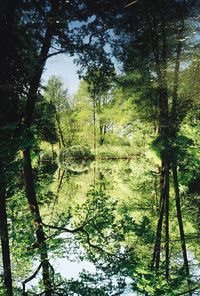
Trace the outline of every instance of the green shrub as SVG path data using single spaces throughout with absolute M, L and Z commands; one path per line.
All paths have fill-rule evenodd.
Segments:
M 94 160 L 95 158 L 94 154 L 93 154 L 88 146 L 75 145 L 70 147 L 64 148 L 61 151 L 59 157 L 59 163 L 63 168 L 76 173 L 80 173 L 88 170 L 88 169 L 90 162 Z

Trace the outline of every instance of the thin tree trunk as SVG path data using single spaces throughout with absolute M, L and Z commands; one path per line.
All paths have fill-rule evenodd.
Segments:
M 157 269 L 158 271 L 160 263 L 161 242 L 163 219 L 165 213 L 165 241 L 166 239 L 165 248 L 165 270 L 166 280 L 169 276 L 169 146 L 168 139 L 169 135 L 168 134 L 169 128 L 168 105 L 168 95 L 167 91 L 166 70 L 166 66 L 164 62 L 161 70 L 158 83 L 159 83 L 159 93 L 160 101 L 159 99 L 160 111 L 160 123 L 159 134 L 164 146 L 163 150 L 161 152 L 161 166 L 160 189 L 160 206 L 159 217 L 157 225 L 156 238 L 153 254 L 152 266 L 153 268 L 155 264 L 156 271 Z M 166 51 L 163 49 L 164 53 Z
M 156 235 L 154 248 L 152 258 L 151 268 L 157 267 L 155 268 L 157 269 L 159 268 L 160 260 L 161 239 L 164 211 L 165 201 L 165 197 L 163 194 L 164 171 L 163 161 L 161 165 L 160 182 L 160 198 L 159 215 L 157 225 Z M 158 35 L 156 34 L 156 30 L 157 26 L 155 18 L 152 18 L 152 16 L 148 15 L 150 28 L 152 45 L 155 59 L 157 75 L 158 77 L 158 82 L 161 82 L 160 55 L 158 39 Z M 160 118 L 162 118 L 161 113 L 161 93 L 160 91 L 159 98 L 159 110 L 160 112 L 159 117 L 159 132 L 160 134 L 161 126 L 161 120 Z
M 160 12 L 161 28 L 161 39 L 162 43 L 161 60 L 161 70 L 160 93 L 160 123 L 161 121 L 160 132 L 161 138 L 163 142 L 164 148 L 163 152 L 161 152 L 161 158 L 164 165 L 164 181 L 163 188 L 165 199 L 165 276 L 167 281 L 169 278 L 169 267 L 170 263 L 169 256 L 169 165 L 170 167 L 169 154 L 170 151 L 169 146 L 169 112 L 168 95 L 167 72 L 167 50 L 166 27 L 166 16 L 165 12 L 167 11 L 167 0 L 164 0 L 161 6 Z
M 173 177 L 175 196 L 176 204 L 176 208 L 178 221 L 180 234 L 181 242 L 181 246 L 183 255 L 184 265 L 185 270 L 188 280 L 188 284 L 189 290 L 191 289 L 191 285 L 190 276 L 188 259 L 187 254 L 186 242 L 185 238 L 184 227 L 182 217 L 181 205 L 180 198 L 180 193 L 179 188 L 177 170 L 177 166 L 175 162 L 174 164 L 172 164 Z M 192 292 L 189 292 L 189 295 L 192 296 Z
M 37 95 L 38 90 L 40 83 L 40 81 L 42 74 L 48 55 L 48 54 L 51 44 L 53 34 L 53 30 L 52 25 L 48 24 L 44 40 L 38 60 L 38 62 L 35 68 L 32 78 L 30 82 L 30 86 L 29 91 L 27 96 L 27 100 L 25 110 L 25 115 L 23 119 L 23 124 L 28 127 L 31 125 L 33 117 Z
M 18 97 L 14 91 L 14 88 L 10 93 L 10 85 L 13 75 L 10 71 L 14 67 L 8 68 L 13 61 L 13 56 L 16 52 L 16 48 L 14 51 L 12 45 L 16 44 L 18 41 L 21 48 L 21 42 L 20 44 L 18 34 L 12 30 L 18 26 L 18 18 L 16 17 L 19 7 L 18 1 L 13 1 L 9 0 L 7 1 L 1 1 L 1 7 L 0 20 L 1 28 L 0 32 L 1 40 L 4 40 L 1 45 L 1 57 L 0 62 L 1 66 L 0 89 L 0 110 L 1 123 L 0 121 L 1 128 L 0 141 L 2 147 L 8 145 L 9 141 L 6 140 L 11 139 L 11 135 L 16 137 L 14 130 L 10 135 L 10 130 L 7 135 L 2 132 L 2 128 L 4 128 L 11 124 L 15 124 L 17 120 L 16 116 L 18 108 Z M 5 194 L 7 185 L 4 178 L 7 170 L 9 170 L 8 164 L 12 162 L 15 156 L 16 146 L 15 146 L 14 150 L 6 155 L 1 152 L 0 169 L 1 173 L 0 180 L 0 234 L 3 269 L 2 273 L 5 296 L 13 296 L 12 277 L 9 238 L 6 205 L 6 198 Z M 17 145 L 16 144 L 13 138 L 13 145 Z M 15 35 L 15 40 L 13 43 L 13 38 Z M 13 86 L 17 84 L 14 83 Z
M 94 127 L 93 132 L 93 145 L 95 153 L 96 153 L 96 147 L 97 149 L 96 144 L 96 107 L 95 98 L 93 98 L 93 123 Z
M 180 67 L 181 55 L 183 44 L 182 40 L 185 27 L 184 18 L 184 17 L 187 13 L 187 5 L 185 1 L 184 1 L 181 8 L 182 12 L 181 29 L 179 30 L 177 46 L 176 55 L 176 60 L 174 72 L 174 86 L 172 98 L 172 125 L 173 123 L 172 130 L 172 138 L 175 139 L 176 137 L 177 132 L 179 128 L 178 116 L 177 112 L 178 102 L 177 103 L 178 95 L 179 80 L 180 72 Z M 179 187 L 177 169 L 177 155 L 175 155 L 173 161 L 172 165 L 173 179 L 174 188 L 176 204 L 177 217 L 179 226 L 179 229 L 181 241 L 181 245 L 184 263 L 184 266 L 185 270 L 188 280 L 188 286 L 189 290 L 188 295 L 192 296 L 191 285 L 189 266 L 187 254 L 187 250 L 185 237 L 184 228 L 182 217 L 181 204 Z
M 100 170 L 99 175 L 99 179 L 100 193 L 102 193 L 106 190 L 106 186 L 104 178 L 104 176 Z
M 37 245 L 40 251 L 40 255 L 43 275 L 43 282 L 45 289 L 45 295 L 47 296 L 51 296 L 52 286 L 50 277 L 49 266 L 48 255 L 47 246 L 45 240 L 45 235 L 43 230 L 42 221 L 36 197 L 34 180 L 32 167 L 30 153 L 30 151 L 31 150 L 27 149 L 23 151 L 24 165 L 24 181 L 25 183 L 26 193 L 30 210 L 34 220 L 36 237 L 37 241 Z
M 34 220 L 36 237 L 38 246 L 40 253 L 43 277 L 43 282 L 45 289 L 45 296 L 52 296 L 52 286 L 50 277 L 48 256 L 47 247 L 45 240 L 45 237 L 42 225 L 42 222 L 36 196 L 32 165 L 31 162 L 30 149 L 26 148 L 23 152 L 24 166 L 24 179 L 26 191 L 26 194 L 30 210 L 32 214 Z M 51 44 L 53 33 L 53 24 L 48 24 L 46 32 L 38 61 L 31 80 L 30 83 L 29 93 L 28 93 L 25 111 L 25 115 L 23 119 L 23 124 L 26 131 L 28 130 L 32 123 L 33 115 L 37 96 L 37 92 L 39 87 L 41 77 L 48 55 Z
M 155 265 L 157 271 L 159 269 L 160 261 L 161 244 L 162 228 L 164 214 L 165 212 L 165 261 L 166 259 L 165 266 L 165 271 L 166 279 L 170 278 L 169 277 L 169 156 L 168 133 L 168 123 L 169 125 L 168 116 L 168 98 L 167 94 L 166 89 L 162 89 L 160 93 L 160 135 L 165 145 L 164 149 L 161 153 L 161 164 L 162 162 L 161 171 L 160 186 L 161 190 L 160 195 L 160 206 L 159 217 L 157 225 L 156 238 L 153 254 L 152 267 Z
M 166 262 L 165 263 L 165 272 L 166 280 L 170 279 L 169 278 L 169 267 L 170 263 L 169 252 L 169 238 L 170 240 L 169 233 L 169 164 L 168 162 L 166 169 L 166 177 L 165 194 L 165 200 L 166 198 L 165 205 L 165 258 Z
M 102 120 L 100 120 L 99 131 L 100 129 L 100 137 L 99 142 L 100 146 L 102 146 L 104 142 L 104 135 L 105 137 L 104 130 L 104 126 L 102 122 Z
M 159 216 L 157 224 L 156 237 L 153 254 L 152 263 L 151 267 L 153 268 L 155 265 L 156 270 L 158 270 L 160 265 L 160 261 L 161 243 L 162 229 L 164 214 L 165 212 L 166 196 L 168 194 L 169 182 L 169 167 L 164 163 L 166 162 L 162 162 L 161 175 L 161 186 L 160 201 L 160 205 Z
M 7 296 L 13 296 L 12 279 L 11 269 L 10 252 L 9 241 L 8 230 L 7 217 L 6 208 L 6 204 L 5 193 L 1 187 L 0 194 L 0 233 L 2 250 L 3 268 L 3 279 L 6 292 Z
M 60 191 L 62 187 L 63 179 L 66 172 L 67 171 L 63 170 L 61 175 L 59 179 L 59 183 L 57 189 L 56 198 L 57 200 Z
M 157 180 L 157 176 L 155 176 L 154 185 L 154 193 L 155 191 L 154 198 L 155 196 L 154 201 L 154 202 L 156 209 L 157 213 L 159 213 L 159 206 L 158 202 L 159 204 L 158 193 L 158 189 Z
M 56 119 L 58 128 L 59 136 L 59 149 L 61 149 L 61 143 L 64 148 L 65 144 L 64 137 L 63 135 L 60 123 L 60 118 L 58 113 L 56 109 L 55 111 L 56 115 Z

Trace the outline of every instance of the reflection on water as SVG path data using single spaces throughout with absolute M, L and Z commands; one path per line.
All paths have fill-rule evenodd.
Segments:
M 50 263 L 54 270 L 54 277 L 60 285 L 63 278 L 66 282 L 65 289 L 72 289 L 71 295 L 76 295 L 81 288 L 86 292 L 89 286 L 92 290 L 88 295 L 169 295 L 170 291 L 175 291 L 174 295 L 178 295 L 178 291 L 187 291 L 187 281 L 184 274 L 177 220 L 174 211 L 174 200 L 171 201 L 170 226 L 170 263 L 171 283 L 167 286 L 163 278 L 164 263 L 165 241 L 161 243 L 161 273 L 155 274 L 150 267 L 154 243 L 159 203 L 159 190 L 158 167 L 151 158 L 139 163 L 136 158 L 121 160 L 108 159 L 93 161 L 87 166 L 87 170 L 79 170 L 77 174 L 62 166 L 54 174 L 52 183 L 48 184 L 48 188 L 53 194 L 53 199 L 47 206 L 43 204 L 42 211 L 44 219 L 44 225 L 47 235 Z M 188 239 L 188 244 L 191 278 L 195 285 L 199 278 L 199 260 L 198 239 Z M 195 236 L 195 227 L 187 219 L 185 232 L 188 237 Z M 41 273 L 27 284 L 27 289 L 36 286 L 41 278 Z M 71 163 L 74 169 L 78 164 Z M 165 291 L 162 294 L 158 291 Z M 104 294 L 99 293 L 104 290 Z
M 85 251 L 84 257 L 83 261 L 73 262 L 73 253 L 69 259 L 64 258 L 54 259 L 52 262 L 56 271 L 61 273 L 62 277 L 79 279 L 79 274 L 82 270 L 86 270 L 92 275 L 100 268 L 109 264 L 109 259 L 101 253 L 105 248 L 105 252 L 114 251 L 119 253 L 119 248 L 132 249 L 126 256 L 131 260 L 126 262 L 125 266 L 117 262 L 112 267 L 110 271 L 110 280 L 114 272 L 125 279 L 124 290 L 120 295 L 133 295 L 134 291 L 142 292 L 144 282 L 147 281 L 149 286 L 150 295 L 156 295 L 156 285 L 163 287 L 161 283 L 157 283 L 152 279 L 150 267 L 157 217 L 157 213 L 159 205 L 159 189 L 158 168 L 150 158 L 148 162 L 138 164 L 135 159 L 121 160 L 108 160 L 99 160 L 90 164 L 85 172 L 75 174 L 68 169 L 65 172 L 64 176 L 57 180 L 57 175 L 55 176 L 54 189 L 59 185 L 59 193 L 54 204 L 50 205 L 51 213 L 51 217 L 44 211 L 47 220 L 52 221 L 53 217 L 58 215 L 65 216 L 65 210 L 78 207 L 78 211 L 82 211 L 82 207 L 87 210 L 88 219 L 93 216 L 90 207 L 95 211 L 91 201 L 91 190 L 97 193 L 92 195 L 93 203 L 98 203 L 98 199 L 105 195 L 113 205 L 104 204 L 103 206 L 108 207 L 107 212 L 100 210 L 98 215 L 106 215 L 103 217 L 94 216 L 93 226 L 86 227 L 91 240 L 89 249 L 87 245 L 87 239 L 78 234 L 74 237 Z M 171 271 L 172 277 L 177 277 L 180 287 L 180 291 L 183 289 L 185 284 L 184 275 L 181 271 L 183 264 L 181 257 L 180 241 L 176 216 L 173 209 L 175 201 L 171 200 L 171 231 L 170 236 L 171 244 Z M 189 257 L 191 270 L 195 278 L 195 283 L 199 274 L 198 270 L 198 254 L 197 250 L 198 246 L 197 240 L 190 240 L 188 243 L 190 254 L 196 254 Z M 106 225 L 102 226 L 102 218 L 106 220 L 110 214 L 109 206 L 111 206 L 115 217 L 110 220 L 114 225 Z M 72 222 L 71 227 L 76 227 L 80 225 L 79 219 L 83 221 L 84 214 L 77 219 L 77 213 L 75 210 L 74 217 L 68 225 Z M 103 244 L 100 238 L 95 238 L 99 230 L 102 236 L 109 233 L 111 240 Z M 195 235 L 195 230 L 192 224 L 188 223 L 186 230 L 189 236 Z M 164 248 L 165 242 L 162 241 L 161 258 L 164 263 Z M 123 228 L 123 235 L 115 224 L 119 223 Z M 113 235 L 111 229 L 112 227 L 120 233 Z M 155 284 L 155 291 L 150 289 Z M 131 288 L 131 282 L 136 283 Z M 79 253 L 76 246 L 75 253 Z M 119 271 L 120 264 L 123 271 Z M 101 245 L 98 250 L 97 244 Z M 181 276 L 176 276 L 178 272 Z M 102 261 L 99 265 L 98 260 Z M 100 219 L 101 221 L 94 221 Z

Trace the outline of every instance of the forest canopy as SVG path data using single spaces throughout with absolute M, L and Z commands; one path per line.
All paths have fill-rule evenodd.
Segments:
M 12 296 L 23 295 L 89 295 L 93 296 L 136 295 L 154 296 L 163 295 L 200 295 L 200 170 L 200 78 L 199 74 L 200 66 L 199 38 L 200 26 L 200 4 L 198 0 L 121 0 L 117 1 L 107 0 L 57 0 L 2 0 L 0 8 L 1 67 L 0 86 L 0 234 L 1 244 L 0 295 Z M 80 79 L 77 91 L 71 95 L 61 76 L 52 75 L 45 83 L 42 76 L 49 60 L 59 55 L 72 57 Z M 72 270 L 72 261 L 76 268 L 76 274 Z

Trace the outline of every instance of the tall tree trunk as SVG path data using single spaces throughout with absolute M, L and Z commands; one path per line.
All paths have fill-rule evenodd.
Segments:
M 153 253 L 152 268 L 155 264 L 155 266 L 158 271 L 160 263 L 161 242 L 163 219 L 165 213 L 165 271 L 166 279 L 170 278 L 169 277 L 169 169 L 170 165 L 169 156 L 169 128 L 168 105 L 168 95 L 167 91 L 166 70 L 165 64 L 161 70 L 158 83 L 160 84 L 159 88 L 160 106 L 160 124 L 159 133 L 161 141 L 161 145 L 163 146 L 162 150 L 160 154 L 161 160 L 161 165 L 160 188 L 160 205 L 159 216 L 157 224 L 156 239 Z
M 161 30 L 161 45 L 162 43 L 161 52 L 161 62 L 160 69 L 161 69 L 159 85 L 160 91 L 159 89 L 160 97 L 159 103 L 160 105 L 160 135 L 162 143 L 163 149 L 161 152 L 161 158 L 164 171 L 163 185 L 163 189 L 162 189 L 165 201 L 165 276 L 167 281 L 169 278 L 169 267 L 170 263 L 169 256 L 169 169 L 170 165 L 169 156 L 170 149 L 169 148 L 169 112 L 168 93 L 167 70 L 167 49 L 166 28 L 167 25 L 166 22 L 167 0 L 163 0 L 161 6 L 160 10 Z
M 43 282 L 45 289 L 45 296 L 52 296 L 52 286 L 50 276 L 47 246 L 45 240 L 45 236 L 42 225 L 42 221 L 37 201 L 34 182 L 33 171 L 31 161 L 30 149 L 26 148 L 23 152 L 24 166 L 24 179 L 26 191 L 26 194 L 30 210 L 32 214 L 34 220 L 36 237 L 38 246 L 40 253 L 43 277 Z M 37 92 L 39 87 L 41 77 L 48 55 L 49 50 L 51 45 L 53 33 L 53 24 L 48 23 L 46 32 L 38 60 L 38 61 L 33 74 L 32 79 L 30 82 L 30 86 L 26 104 L 25 113 L 23 120 L 23 124 L 25 131 L 28 131 L 32 123 L 33 115 L 37 96 Z
M 178 182 L 177 167 L 176 163 L 173 163 L 172 165 L 173 177 L 174 186 L 176 205 L 177 215 L 179 227 L 181 241 L 181 245 L 184 263 L 184 266 L 185 270 L 188 280 L 188 285 L 190 291 L 191 285 L 190 276 L 188 259 L 187 254 L 186 242 L 185 238 L 184 227 L 182 217 L 181 205 L 180 196 L 179 186 Z M 192 292 L 189 292 L 189 295 L 192 296 Z
M 8 229 L 7 221 L 6 204 L 5 193 L 2 187 L 0 189 L 0 233 L 2 250 L 3 268 L 3 278 L 5 289 L 7 294 L 5 295 L 9 296 L 13 296 L 12 279 L 11 269 L 10 252 L 9 242 Z
M 18 106 L 18 99 L 15 81 L 13 84 L 13 73 L 11 73 L 14 64 L 16 51 L 14 45 L 18 44 L 21 49 L 20 37 L 14 28 L 18 27 L 18 21 L 16 17 L 18 13 L 19 5 L 18 1 L 6 0 L 8 1 L 1 1 L 0 16 L 0 37 L 2 41 L 0 62 L 1 66 L 0 87 L 0 119 L 1 117 L 0 126 L 0 140 L 1 148 L 5 148 L 9 145 L 11 137 L 16 138 L 16 134 L 7 127 L 10 126 L 15 126 L 17 120 L 16 117 Z M 3 269 L 3 282 L 5 295 L 9 296 L 13 296 L 12 277 L 12 273 L 10 255 L 9 237 L 7 220 L 6 197 L 5 195 L 6 191 L 6 186 L 5 177 L 10 168 L 9 164 L 11 163 L 15 157 L 15 153 L 17 149 L 15 141 L 13 139 L 13 144 L 16 148 L 12 150 L 8 150 L 8 153 L 1 153 L 0 160 L 0 234 Z
M 43 276 L 43 282 L 45 289 L 45 295 L 48 296 L 52 295 L 52 286 L 50 276 L 49 268 L 48 253 L 47 246 L 45 240 L 45 235 L 43 230 L 42 221 L 36 197 L 34 180 L 32 167 L 31 160 L 30 151 L 31 150 L 27 149 L 23 151 L 24 165 L 24 179 L 26 191 L 28 202 L 34 221 L 36 237 L 37 241 L 37 245 L 40 251 L 41 264 L 42 268 Z
M 30 82 L 30 86 L 29 91 L 27 96 L 27 100 L 25 110 L 25 115 L 23 119 L 23 121 L 24 125 L 28 127 L 31 125 L 33 117 L 37 95 L 38 90 L 40 83 L 41 78 L 48 55 L 49 50 L 51 45 L 53 33 L 53 30 L 52 25 L 49 24 L 47 27 L 46 33 L 45 35 L 43 44 L 41 50 L 36 67 L 35 68 L 32 78 Z
M 165 272 L 166 280 L 170 279 L 169 278 L 169 267 L 170 263 L 169 252 L 169 162 L 167 162 L 166 165 L 166 173 L 165 196 L 166 201 L 165 202 L 165 258 L 166 262 L 165 263 Z
M 55 107 L 55 109 L 56 119 L 58 128 L 59 138 L 59 148 L 60 150 L 62 145 L 64 148 L 65 144 L 64 137 L 62 131 L 60 121 L 60 117 L 56 109 Z
M 184 17 L 187 13 L 187 5 L 184 0 L 181 9 L 182 14 L 181 17 L 181 27 L 179 30 L 177 46 L 176 53 L 176 59 L 174 73 L 174 85 L 172 97 L 172 121 L 171 136 L 173 140 L 175 140 L 179 129 L 178 114 L 178 89 L 179 85 L 180 67 L 181 55 L 183 44 L 182 40 L 185 28 Z M 177 168 L 177 156 L 175 151 L 174 156 L 172 162 L 172 166 L 173 180 L 175 196 L 177 216 L 178 222 L 181 241 L 181 245 L 185 270 L 188 280 L 189 295 L 192 296 L 190 275 L 186 243 L 185 237 L 184 228 L 182 217 L 181 204 L 179 186 Z
M 156 236 L 153 254 L 152 263 L 151 268 L 155 267 L 157 271 L 158 270 L 160 265 L 160 259 L 161 245 L 162 229 L 164 214 L 165 212 L 166 198 L 169 199 L 169 168 L 168 164 L 164 161 L 162 161 L 161 176 L 161 185 L 160 199 L 160 203 L 159 216 L 157 224 Z
M 99 142 L 100 146 L 102 146 L 104 142 L 105 132 L 105 128 L 104 130 L 105 127 L 101 119 L 100 120 L 99 129 L 100 133 L 100 137 Z
M 97 141 L 96 138 L 97 138 L 96 135 L 96 105 L 95 96 L 94 94 L 93 101 L 93 127 L 94 125 L 93 130 L 93 147 L 96 154 L 96 151 L 97 147 L 96 142 Z
M 157 225 L 156 235 L 151 267 L 155 267 L 158 271 L 160 264 L 161 240 L 164 215 L 165 215 L 165 261 L 165 270 L 166 280 L 169 276 L 169 143 L 168 135 L 169 127 L 168 104 L 168 96 L 167 73 L 167 51 L 166 28 L 166 21 L 165 16 L 166 4 L 166 0 L 164 0 L 160 7 L 160 33 L 158 30 L 158 20 L 154 17 L 148 14 L 153 52 L 154 53 L 156 69 L 158 85 L 159 101 L 159 137 L 161 141 L 161 147 L 163 147 L 161 153 L 161 165 L 160 188 L 160 204 L 159 215 Z

